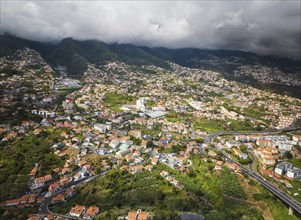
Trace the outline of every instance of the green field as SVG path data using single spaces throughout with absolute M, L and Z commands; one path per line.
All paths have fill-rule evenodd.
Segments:
M 134 104 L 135 102 L 133 101 L 135 101 L 133 97 L 126 95 L 114 93 L 107 93 L 106 95 L 105 93 L 105 98 L 103 102 L 101 103 L 105 106 L 117 112 L 121 112 L 120 107 L 125 104 L 130 104 L 130 103 Z

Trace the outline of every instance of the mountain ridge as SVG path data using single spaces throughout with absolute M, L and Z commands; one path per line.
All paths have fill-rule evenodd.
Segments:
M 66 38 L 58 43 L 44 43 L 32 41 L 9 35 L 0 35 L 0 57 L 10 55 L 17 50 L 26 47 L 36 50 L 41 53 L 42 57 L 53 66 L 60 65 L 66 66 L 69 74 L 81 77 L 87 68 L 88 63 L 96 65 L 102 65 L 107 62 L 118 61 L 133 65 L 154 65 L 159 67 L 168 68 L 169 66 L 168 62 L 173 62 L 179 65 L 192 68 L 206 69 L 221 72 L 225 78 L 244 83 L 263 89 L 268 89 L 273 91 L 295 96 L 301 97 L 301 84 L 298 80 L 301 76 L 301 64 L 297 61 L 281 58 L 266 56 L 262 56 L 249 52 L 230 50 L 214 50 L 193 48 L 171 49 L 160 47 L 155 47 L 137 46 L 130 44 L 122 44 L 114 43 L 108 44 L 101 41 L 93 40 L 78 41 L 71 38 Z M 279 81 L 279 79 L 285 78 L 290 76 L 289 81 Z

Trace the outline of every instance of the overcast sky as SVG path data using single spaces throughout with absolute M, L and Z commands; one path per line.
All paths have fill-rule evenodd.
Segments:
M 116 42 L 150 46 L 162 46 L 172 48 L 194 47 L 198 48 L 227 49 L 236 49 L 254 52 L 260 54 L 265 54 L 300 59 L 301 20 L 300 16 L 301 4 L 299 0 L 277 1 L 273 0 L 241 1 L 139 1 L 60 1 L 15 1 L 1 0 L 1 33 L 6 32 L 29 39 L 43 41 L 61 40 L 63 38 L 70 37 L 81 40 L 90 39 L 95 39 L 107 42 Z

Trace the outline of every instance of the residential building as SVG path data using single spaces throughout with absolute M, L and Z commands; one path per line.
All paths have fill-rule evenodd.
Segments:
M 94 218 L 99 212 L 99 208 L 95 206 L 90 206 L 85 213 L 83 217 L 85 218 L 83 219 L 87 219 L 90 220 L 94 219 Z
M 281 175 L 285 174 L 287 171 L 287 170 L 292 168 L 292 164 L 288 162 L 280 162 L 282 163 L 278 163 L 276 166 L 274 172 L 280 175 Z
M 301 169 L 294 167 L 287 170 L 287 176 L 290 178 L 301 178 Z
M 86 208 L 82 205 L 76 205 L 76 206 L 71 208 L 70 213 L 69 211 L 70 216 L 75 217 L 79 217 L 84 213 L 85 209 Z

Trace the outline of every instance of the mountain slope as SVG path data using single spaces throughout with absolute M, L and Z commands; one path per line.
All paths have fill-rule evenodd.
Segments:
M 142 48 L 135 46 L 127 44 L 106 44 L 102 42 L 96 41 L 78 41 L 68 38 L 62 41 L 49 55 L 48 57 L 50 61 L 61 65 L 65 65 L 69 71 L 73 74 L 80 75 L 84 72 L 88 63 L 92 63 L 98 65 L 104 64 L 107 61 L 119 61 L 124 62 L 129 64 L 142 65 L 149 65 L 151 64 L 164 67 L 167 67 L 165 60 L 153 55 L 146 50 Z
M 210 50 L 190 48 L 180 49 L 152 48 L 127 44 L 107 44 L 96 40 L 78 41 L 71 38 L 63 39 L 59 44 L 50 44 L 42 43 L 26 40 L 8 35 L 0 35 L 0 40 L 1 44 L 0 51 L 0 57 L 13 54 L 16 50 L 28 47 L 41 53 L 42 57 L 54 66 L 59 65 L 67 66 L 68 74 L 81 77 L 90 62 L 95 65 L 102 65 L 107 62 L 118 61 L 135 65 L 153 65 L 165 68 L 169 67 L 168 62 L 170 61 L 186 67 L 206 69 L 221 72 L 225 78 L 248 84 L 263 89 L 267 89 L 275 92 L 284 93 L 298 97 L 301 97 L 301 65 L 299 62 L 281 58 L 262 56 L 247 52 L 240 51 L 218 50 Z

